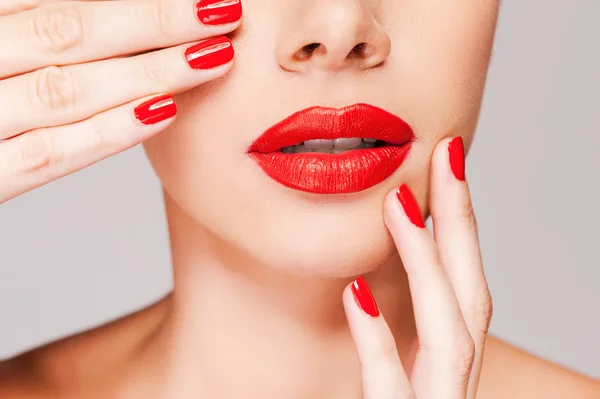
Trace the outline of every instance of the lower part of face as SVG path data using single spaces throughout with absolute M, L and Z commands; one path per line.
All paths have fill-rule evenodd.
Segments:
M 234 66 L 229 75 L 178 96 L 179 117 L 169 131 L 146 143 L 147 153 L 168 195 L 188 217 L 228 244 L 270 267 L 298 273 L 332 276 L 352 276 L 372 270 L 396 252 L 383 222 L 382 209 L 384 195 L 402 183 L 408 183 L 425 213 L 429 179 L 429 160 L 436 142 L 446 137 L 461 135 L 468 146 L 475 131 L 492 45 L 498 8 L 498 0 L 249 0 L 245 0 L 242 27 L 231 36 L 236 53 Z M 389 178 L 365 190 L 342 194 L 316 194 L 289 188 L 270 178 L 246 152 L 250 146 L 266 129 L 295 112 L 312 106 L 343 107 L 357 103 L 367 103 L 399 116 L 414 129 L 415 139 L 404 162 Z M 357 45 L 366 43 L 367 54 L 356 54 Z

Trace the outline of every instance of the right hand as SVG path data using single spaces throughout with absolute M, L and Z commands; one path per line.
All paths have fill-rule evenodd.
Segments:
M 0 153 L 0 203 L 134 146 L 160 132 L 173 122 L 176 108 L 170 95 L 182 92 L 223 75 L 232 67 L 233 49 L 229 40 L 223 35 L 239 27 L 242 4 L 230 1 L 224 7 L 204 7 L 221 1 L 215 0 L 121 0 L 87 2 L 82 1 L 40 0 L 0 0 Z M 210 45 L 213 50 L 202 55 L 198 48 Z M 148 110 L 149 104 L 154 104 L 158 98 L 159 109 Z M 195 56 L 186 56 L 195 45 Z

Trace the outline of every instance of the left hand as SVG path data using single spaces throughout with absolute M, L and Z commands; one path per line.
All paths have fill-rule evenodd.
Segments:
M 384 318 L 380 313 L 364 280 L 360 278 L 344 289 L 343 302 L 361 365 L 364 399 L 470 399 L 475 398 L 481 369 L 484 346 L 492 313 L 492 302 L 482 266 L 475 218 L 473 214 L 468 186 L 464 178 L 464 153 L 462 138 L 442 140 L 435 149 L 431 164 L 430 208 L 435 228 L 435 238 L 425 227 L 419 207 L 407 186 L 403 184 L 398 191 L 387 194 L 384 206 L 384 220 L 392 236 L 407 273 L 413 304 L 419 345 L 410 377 L 406 373 L 398 355 L 394 338 Z

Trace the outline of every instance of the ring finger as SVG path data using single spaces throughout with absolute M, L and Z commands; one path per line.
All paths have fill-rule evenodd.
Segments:
M 84 119 L 99 112 L 144 96 L 160 92 L 179 93 L 213 79 L 225 73 L 231 68 L 234 52 L 230 41 L 227 37 L 221 36 L 197 43 L 174 47 L 133 57 L 112 59 L 85 64 L 60 67 L 48 67 L 31 73 L 0 81 L 0 98 L 10 98 L 6 105 L 0 108 L 0 139 L 4 139 L 38 127 L 45 127 L 61 125 Z

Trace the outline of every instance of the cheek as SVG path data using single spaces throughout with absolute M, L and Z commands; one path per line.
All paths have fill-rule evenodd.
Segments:
M 459 134 L 469 140 L 475 128 L 483 90 L 495 25 L 497 6 L 496 1 L 436 0 L 390 1 L 386 5 L 384 21 L 393 45 L 392 52 L 385 68 L 373 70 L 357 83 L 352 79 L 326 93 L 308 90 L 304 81 L 290 78 L 272 65 L 276 28 L 267 20 L 252 25 L 252 36 L 241 35 L 236 42 L 236 65 L 228 76 L 178 96 L 179 118 L 169 131 L 147 142 L 145 146 L 151 161 L 168 194 L 186 214 L 228 243 L 266 264 L 300 272 L 349 276 L 367 272 L 389 258 L 395 251 L 382 219 L 382 208 L 384 195 L 404 181 L 411 186 L 423 209 L 427 206 L 429 159 L 435 145 L 442 137 Z M 332 93 L 339 97 L 384 105 L 411 123 L 418 135 L 418 140 L 402 168 L 386 181 L 362 193 L 334 198 L 316 197 L 288 189 L 267 178 L 254 162 L 244 155 L 248 146 L 264 129 L 295 110 L 318 103 L 329 104 Z
M 427 0 L 421 1 L 398 2 L 387 2 L 389 15 L 404 16 L 387 22 L 393 45 L 390 62 L 400 79 L 396 89 L 401 89 L 399 101 L 408 94 L 411 100 L 409 107 L 422 137 L 430 137 L 435 142 L 444 137 L 460 134 L 468 140 L 474 131 L 478 116 L 490 58 L 496 23 L 498 8 L 498 0 L 467 1 L 463 0 Z

